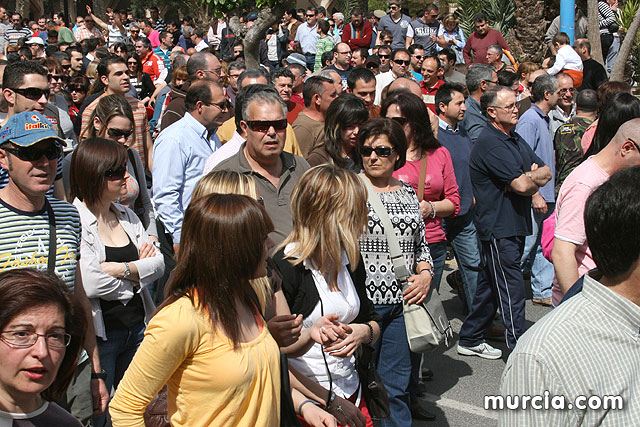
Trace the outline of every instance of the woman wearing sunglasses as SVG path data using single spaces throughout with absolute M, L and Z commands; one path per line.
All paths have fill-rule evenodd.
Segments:
M 80 213 L 82 228 L 81 253 L 79 264 L 86 293 L 91 305 L 101 364 L 106 374 L 105 382 L 107 389 L 116 388 L 143 338 L 145 326 L 155 308 L 147 286 L 163 275 L 164 263 L 160 250 L 154 246 L 135 212 L 115 202 L 127 194 L 127 150 L 122 144 L 106 139 L 96 138 L 84 140 L 75 151 L 70 170 L 71 199 Z M 105 422 L 105 415 L 94 418 L 94 425 L 101 427 Z
M 79 115 L 80 108 L 82 105 L 88 93 L 90 85 L 88 77 L 82 76 L 78 76 L 72 78 L 68 87 L 72 102 L 69 106 L 69 114 L 74 126 Z
M 388 426 L 411 426 L 412 414 L 408 403 L 412 368 L 420 364 L 420 356 L 410 351 L 406 333 L 403 311 L 403 300 L 412 303 L 420 303 L 425 299 L 431 284 L 433 272 L 431 255 L 425 237 L 425 226 L 415 191 L 411 186 L 396 179 L 393 174 L 405 164 L 407 145 L 406 137 L 402 127 L 395 120 L 380 117 L 370 120 L 361 127 L 358 134 L 358 142 L 362 159 L 365 179 L 369 181 L 387 212 L 393 225 L 395 234 L 402 249 L 406 267 L 411 275 L 404 287 L 396 277 L 388 248 L 387 231 L 369 203 L 368 224 L 360 238 L 360 249 L 365 267 L 367 295 L 374 304 L 376 312 L 382 317 L 380 337 L 376 343 L 378 354 L 377 369 L 388 391 L 391 413 L 391 417 L 384 422 Z
M 53 402 L 63 396 L 74 376 L 79 356 L 82 350 L 86 328 L 84 312 L 65 285 L 57 276 L 30 269 L 13 269 L 0 273 L 0 356 L 2 363 L 0 369 L 0 425 L 66 426 L 81 427 L 81 423 Z
M 155 92 L 155 87 L 151 78 L 148 74 L 142 72 L 142 64 L 139 56 L 134 51 L 128 55 L 126 60 L 130 78 L 130 83 L 136 90 L 137 98 L 142 101 L 143 104 L 147 104 L 151 96 Z
M 330 104 L 326 114 L 324 142 L 312 150 L 308 155 L 307 160 L 311 166 L 315 166 L 328 163 L 351 170 L 357 173 L 361 172 L 361 159 L 358 152 L 357 137 L 359 129 L 368 118 L 369 114 L 362 100 L 352 94 L 342 94 Z
M 111 140 L 123 145 L 127 148 L 127 193 L 121 197 L 118 202 L 132 210 L 138 215 L 151 239 L 155 242 L 157 241 L 157 229 L 149 192 L 142 162 L 137 151 L 129 148 L 135 138 L 133 113 L 130 104 L 122 95 L 114 94 L 101 97 L 91 116 L 85 133 L 81 135 L 81 139 L 102 138 Z M 67 156 L 64 162 L 70 165 L 71 160 L 66 160 L 71 156 Z M 64 174 L 68 178 L 68 166 Z

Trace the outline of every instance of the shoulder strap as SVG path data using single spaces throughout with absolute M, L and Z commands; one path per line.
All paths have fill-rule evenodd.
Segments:
M 48 266 L 48 271 L 55 274 L 55 268 L 57 247 L 56 228 L 55 214 L 48 200 L 45 197 L 45 209 L 46 207 L 49 223 L 49 243 Z
M 426 150 L 424 154 L 420 161 L 420 170 L 418 184 L 418 189 L 417 196 L 419 202 L 423 201 L 425 182 L 426 176 L 427 162 L 428 160 Z
M 406 267 L 404 256 L 400 248 L 399 242 L 387 211 L 369 180 L 362 174 L 358 175 L 367 188 L 368 196 L 368 200 L 374 211 L 380 219 L 383 225 L 389 248 L 391 259 L 396 277 L 399 282 L 403 282 L 410 277 L 409 271 Z
M 140 212 L 144 211 L 144 208 L 142 204 L 142 198 L 140 194 L 142 191 L 147 189 L 142 188 L 142 184 L 139 176 L 139 172 L 136 163 L 134 154 L 131 148 L 127 148 L 128 158 L 132 165 L 134 172 L 135 178 L 138 184 L 139 188 L 139 193 L 134 203 L 134 210 L 137 215 L 139 211 Z

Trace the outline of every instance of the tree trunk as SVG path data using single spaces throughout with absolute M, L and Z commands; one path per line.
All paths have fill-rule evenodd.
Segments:
M 602 47 L 600 37 L 598 19 L 598 9 L 597 4 L 598 0 L 587 0 L 588 20 L 588 38 L 591 45 L 591 57 L 604 66 L 605 64 L 602 55 Z
M 545 11 L 544 2 L 539 0 L 514 0 L 516 19 L 516 27 L 513 32 L 516 42 L 516 46 L 511 45 L 516 57 L 520 58 L 520 61 L 530 61 L 538 64 L 542 61 L 546 48 L 544 37 L 547 25 L 544 15 Z
M 636 13 L 619 50 L 617 58 L 612 68 L 609 80 L 612 81 L 624 81 L 624 72 L 626 63 L 634 43 L 638 30 L 640 27 L 640 7 L 636 12 Z
M 16 6 L 15 11 L 16 13 L 20 13 L 22 17 L 28 17 L 29 11 L 30 1 L 28 0 L 16 0 Z

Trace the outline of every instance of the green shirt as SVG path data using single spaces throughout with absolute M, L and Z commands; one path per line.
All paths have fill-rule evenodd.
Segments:
M 323 53 L 328 52 L 332 50 L 334 46 L 334 44 L 330 36 L 325 36 L 325 37 L 318 39 L 316 43 L 316 47 L 315 66 L 314 71 L 319 71 L 322 67 L 321 58 Z
M 61 26 L 58 31 L 58 41 L 61 42 L 72 43 L 76 42 L 76 40 L 74 36 L 72 31 L 70 29 Z
M 556 170 L 555 193 L 557 197 L 562 184 L 567 177 L 583 160 L 583 152 L 581 142 L 582 137 L 587 129 L 594 121 L 583 117 L 575 117 L 558 128 L 554 136 L 554 143 L 556 162 Z

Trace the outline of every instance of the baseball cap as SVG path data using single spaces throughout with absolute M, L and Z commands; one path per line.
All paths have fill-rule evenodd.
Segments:
M 254 21 L 258 19 L 258 13 L 256 12 L 252 12 L 247 15 L 247 21 Z
M 16 145 L 23 147 L 29 147 L 43 140 L 52 139 L 59 145 L 66 146 L 66 142 L 58 136 L 49 120 L 44 116 L 38 112 L 30 111 L 25 111 L 12 116 L 8 120 L 5 126 L 0 129 L 0 144 L 10 141 Z
M 376 55 L 370 55 L 367 59 L 365 63 L 365 66 L 369 67 L 369 64 L 375 64 L 376 68 L 380 66 L 380 60 L 378 56 Z
M 27 41 L 24 43 L 28 45 L 31 44 L 38 44 L 42 46 L 44 46 L 44 42 L 42 38 L 35 36 L 33 37 L 32 37 Z
M 376 10 L 375 9 L 373 13 L 376 18 L 380 19 L 388 14 L 384 11 L 379 9 Z
M 306 58 L 303 54 L 297 53 L 292 53 L 284 60 L 288 63 L 295 63 L 306 67 Z

